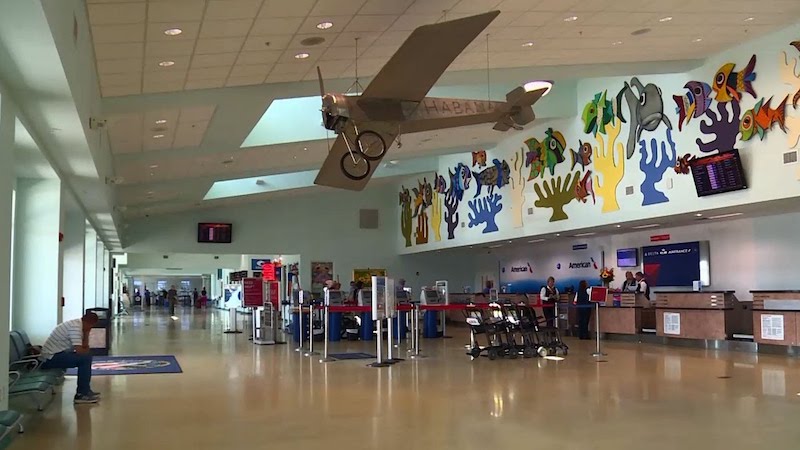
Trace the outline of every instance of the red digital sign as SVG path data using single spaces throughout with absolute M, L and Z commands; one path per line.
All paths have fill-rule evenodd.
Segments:
M 272 263 L 264 263 L 261 268 L 262 272 L 261 271 L 263 281 L 276 281 L 275 265 Z

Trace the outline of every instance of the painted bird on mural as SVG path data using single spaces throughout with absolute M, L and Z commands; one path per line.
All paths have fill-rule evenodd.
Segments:
M 712 89 L 716 94 L 716 100 L 722 103 L 734 100 L 739 102 L 744 92 L 750 93 L 756 99 L 756 93 L 752 85 L 755 80 L 757 75 L 755 71 L 756 59 L 756 55 L 753 55 L 744 70 L 739 72 L 734 71 L 735 63 L 728 63 L 720 67 L 714 77 Z
M 786 132 L 785 123 L 785 111 L 788 98 L 788 94 L 776 109 L 770 108 L 771 98 L 764 103 L 764 98 L 760 99 L 753 109 L 747 110 L 742 117 L 740 125 L 740 131 L 742 135 L 742 140 L 748 141 L 757 133 L 762 141 L 767 133 L 776 122 L 781 129 Z
M 677 106 L 676 111 L 679 115 L 679 121 L 678 123 L 679 131 L 682 131 L 682 126 L 689 123 L 692 118 L 700 118 L 710 106 L 712 100 L 710 96 L 711 92 L 711 86 L 706 83 L 697 81 L 689 81 L 683 86 L 688 91 L 682 95 L 674 95 L 673 98 Z
M 575 185 L 575 196 L 580 202 L 585 203 L 587 202 L 587 198 L 590 194 L 594 205 L 596 202 L 596 200 L 591 177 L 593 171 L 589 170 L 585 174 L 583 178 Z
M 505 160 L 501 162 L 497 159 L 493 159 L 493 166 L 487 168 L 480 172 L 474 172 L 473 175 L 476 181 L 477 189 L 474 198 L 476 198 L 481 194 L 482 186 L 487 186 L 489 195 L 493 193 L 495 187 L 501 188 L 509 183 L 510 173 L 510 167 Z
M 590 143 L 579 141 L 579 147 L 578 151 L 570 149 L 570 153 L 572 158 L 571 171 L 576 165 L 580 164 L 581 168 L 584 169 L 592 162 L 592 148 Z

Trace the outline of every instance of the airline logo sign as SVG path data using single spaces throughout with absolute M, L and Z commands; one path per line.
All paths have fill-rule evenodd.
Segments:
M 510 266 L 509 271 L 511 273 L 518 273 L 516 274 L 525 273 L 532 274 L 533 272 L 532 265 L 531 267 L 530 263 L 526 263 L 525 265 L 514 265 Z M 505 272 L 507 268 L 503 267 L 502 271 Z
M 589 261 L 578 261 L 570 262 L 568 266 L 569 269 L 587 269 L 589 268 L 598 269 L 598 266 L 594 258 L 589 258 Z
M 262 271 L 263 266 L 270 263 L 272 261 L 269 259 L 251 259 L 251 270 L 256 271 Z

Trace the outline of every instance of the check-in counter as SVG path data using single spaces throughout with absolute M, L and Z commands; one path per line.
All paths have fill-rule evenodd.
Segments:
M 723 340 L 731 338 L 737 333 L 744 334 L 753 329 L 751 325 L 745 324 L 745 320 L 750 312 L 747 307 L 738 301 L 733 291 L 706 291 L 696 292 L 674 291 L 658 291 L 656 299 L 656 325 L 657 335 L 664 337 L 709 340 Z
M 753 334 L 755 342 L 762 344 L 793 346 L 800 345 L 800 337 L 797 332 L 800 327 L 800 291 L 783 290 L 779 291 L 751 291 L 753 298 Z
M 655 328 L 655 311 L 650 303 L 644 296 L 635 294 L 631 292 L 609 292 L 605 303 L 598 308 L 599 313 L 600 333 L 627 334 L 640 334 L 642 330 Z M 590 321 L 590 331 L 595 332 L 595 320 Z

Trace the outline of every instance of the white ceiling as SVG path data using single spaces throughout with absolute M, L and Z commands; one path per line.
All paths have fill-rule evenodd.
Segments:
M 108 131 L 112 153 L 120 154 L 188 147 L 197 147 L 202 143 L 206 130 L 215 110 L 215 105 L 141 111 L 113 116 L 108 121 Z
M 792 0 L 643 0 L 151 0 L 147 1 L 88 0 L 90 21 L 102 93 L 105 97 L 309 80 L 316 79 L 315 67 L 319 64 L 326 78 L 351 77 L 355 71 L 355 42 L 358 37 L 359 75 L 370 76 L 377 72 L 416 26 L 498 9 L 502 12 L 482 35 L 450 66 L 450 71 L 486 69 L 486 33 L 490 52 L 489 65 L 494 68 L 699 59 L 717 50 L 793 22 L 800 12 L 800 1 Z M 325 41 L 315 47 L 303 46 L 302 39 L 321 36 Z M 179 28 L 184 32 L 174 37 L 163 34 L 168 28 Z M 320 30 L 315 26 L 325 20 L 335 24 L 330 29 Z M 651 28 L 650 33 L 635 37 L 630 33 L 641 28 Z M 159 67 L 161 61 L 174 61 L 171 67 Z M 310 56 L 301 60 L 294 57 L 302 51 Z M 752 22 L 744 22 L 751 14 L 757 17 Z M 665 16 L 674 18 L 668 22 L 658 22 Z M 533 47 L 522 47 L 525 42 L 534 42 Z M 578 20 L 564 22 L 573 15 Z

